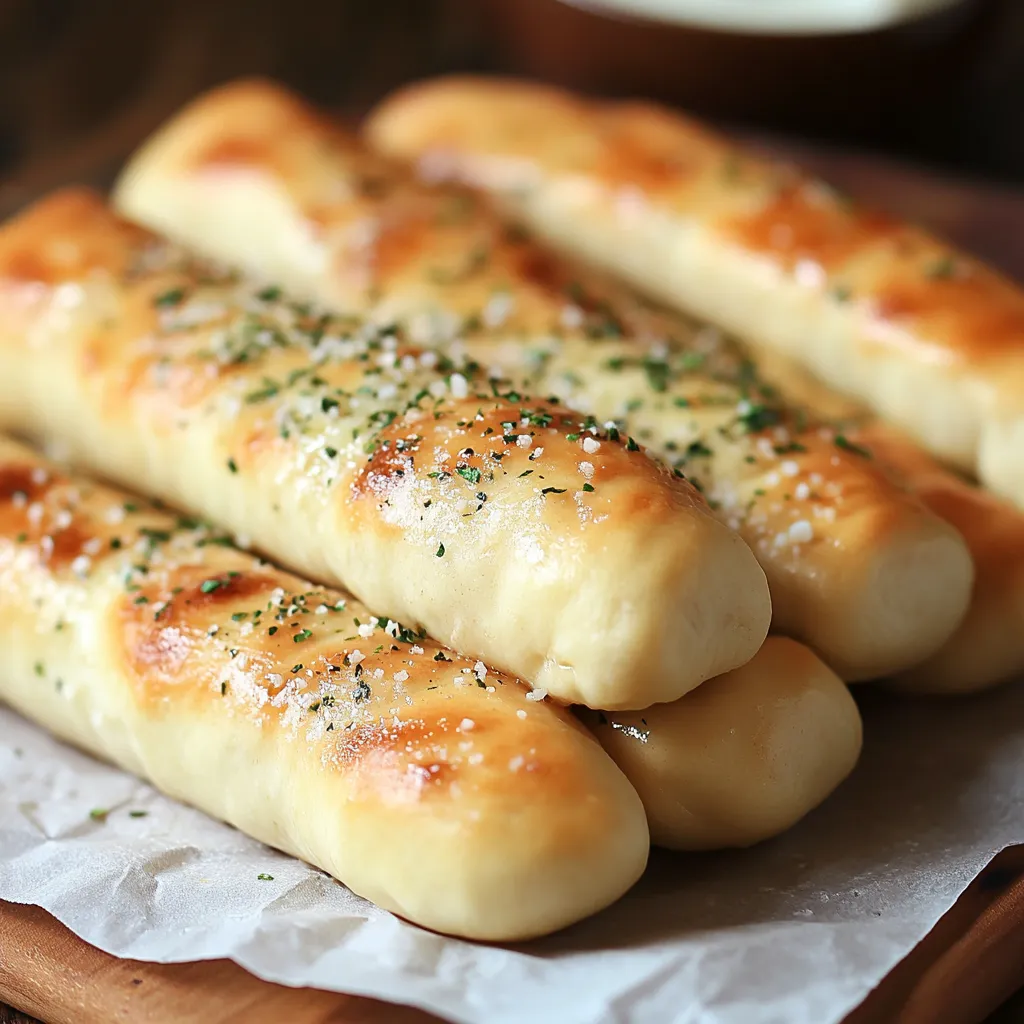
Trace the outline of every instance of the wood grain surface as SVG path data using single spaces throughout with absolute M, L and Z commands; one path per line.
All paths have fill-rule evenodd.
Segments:
M 430 1024 L 438 1019 L 412 1009 L 383 1004 L 367 999 L 306 989 L 296 990 L 260 981 L 228 960 L 173 965 L 159 965 L 115 958 L 79 940 L 69 930 L 40 908 L 0 902 L 0 999 L 51 1024 L 327 1024 Z

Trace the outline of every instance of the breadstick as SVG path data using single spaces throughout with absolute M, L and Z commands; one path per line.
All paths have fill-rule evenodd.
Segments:
M 891 428 L 876 421 L 851 432 L 852 438 L 869 447 L 883 467 L 887 467 L 933 510 L 961 533 L 971 554 L 975 570 L 971 605 L 960 627 L 934 656 L 894 677 L 892 685 L 922 693 L 971 692 L 1020 678 L 1024 670 L 1024 515 L 1012 504 L 960 478 Z
M 553 394 L 641 443 L 704 488 L 720 517 L 753 547 L 772 587 L 774 627 L 811 645 L 846 679 L 872 678 L 908 667 L 931 655 L 955 629 L 967 606 L 972 568 L 964 545 L 954 531 L 893 485 L 842 438 L 799 421 L 769 395 L 731 348 L 645 307 L 624 289 L 570 265 L 506 231 L 471 195 L 418 188 L 282 89 L 246 81 L 216 91 L 186 109 L 140 151 L 123 175 L 115 195 L 122 210 L 213 255 L 339 309 L 428 333 L 445 352 L 480 364 L 537 394 Z M 580 441 L 585 462 L 604 443 L 585 432 Z
M 584 719 L 640 794 L 645 806 L 653 843 L 671 849 L 698 850 L 751 845 L 785 831 L 828 796 L 854 767 L 861 748 L 861 725 L 856 706 L 842 681 L 807 648 L 784 637 L 770 637 L 750 663 L 706 684 L 677 701 L 641 712 L 584 712 Z
M 382 905 L 431 928 L 483 938 L 517 938 L 552 930 L 609 902 L 643 869 L 647 833 L 628 783 L 567 713 L 549 701 L 536 701 L 525 686 L 369 612 L 353 598 L 306 583 L 232 547 L 229 537 L 199 522 L 59 470 L 33 452 L 0 436 L 0 635 L 0 697 L 63 738 L 148 779 L 165 791 L 325 869 Z M 661 842 L 680 849 L 748 844 L 783 829 L 823 800 L 854 766 L 862 730 L 857 710 L 844 686 L 803 647 L 771 637 L 747 666 L 705 684 L 691 695 L 635 715 L 583 711 L 638 790 Z
M 1024 670 L 1024 515 L 1009 503 L 972 484 L 946 468 L 897 431 L 871 416 L 862 405 L 826 388 L 803 369 L 784 357 L 762 353 L 758 360 L 760 371 L 790 400 L 843 424 L 852 442 L 869 448 L 880 468 L 922 500 L 935 513 L 954 526 L 964 539 L 976 568 L 969 611 L 958 629 L 935 655 L 888 681 L 890 685 L 923 693 L 962 693 L 985 689 L 1020 677 Z
M 222 524 L 274 559 L 314 579 L 343 584 L 376 611 L 427 630 L 451 646 L 522 677 L 561 700 L 608 708 L 637 707 L 674 699 L 703 681 L 746 662 L 759 648 L 769 626 L 770 600 L 763 572 L 745 543 L 712 516 L 697 490 L 627 441 L 601 431 L 601 457 L 585 462 L 578 439 L 587 422 L 557 403 L 493 386 L 470 360 L 451 361 L 410 341 L 407 331 L 319 313 L 282 295 L 188 260 L 177 249 L 118 219 L 93 194 L 69 190 L 43 201 L 0 229 L 0 420 L 38 439 L 60 443 L 77 463 Z
M 641 802 L 621 772 L 570 714 L 549 702 L 531 701 L 528 688 L 374 614 L 340 592 L 321 589 L 233 548 L 227 538 L 189 518 L 176 518 L 122 492 L 66 475 L 21 446 L 0 438 L 0 698 L 59 737 L 151 781 L 159 789 L 329 872 L 359 894 L 425 927 L 477 939 L 514 940 L 554 931 L 611 903 L 638 878 L 647 860 L 648 834 Z
M 895 218 L 860 208 L 826 185 L 788 168 L 756 158 L 676 112 L 645 103 L 588 101 L 553 88 L 511 81 L 453 78 L 412 86 L 387 100 L 371 119 L 368 132 L 381 150 L 416 162 L 423 176 L 468 182 L 491 193 L 505 209 L 557 246 L 613 271 L 651 295 L 727 329 L 757 345 L 785 352 L 830 385 L 858 398 L 937 456 L 975 474 L 994 491 L 1024 506 L 1024 293 L 1008 279 L 949 245 Z

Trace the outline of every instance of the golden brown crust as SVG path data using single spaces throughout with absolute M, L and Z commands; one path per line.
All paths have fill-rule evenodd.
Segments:
M 410 87 L 387 100 L 370 119 L 369 135 L 381 151 L 416 161 L 425 175 L 467 182 L 489 191 L 543 234 L 600 264 L 625 274 L 634 284 L 757 342 L 798 358 L 834 386 L 861 399 L 942 456 L 975 470 L 994 488 L 1024 503 L 1024 467 L 1019 458 L 1024 428 L 1024 294 L 1010 280 L 925 232 L 883 214 L 862 208 L 826 185 L 791 168 L 758 159 L 673 112 L 644 104 L 591 102 L 554 89 L 509 81 L 453 77 Z M 955 417 L 942 412 L 956 404 Z
M 627 782 L 568 712 L 532 696 L 520 682 L 449 651 L 395 622 L 376 617 L 351 598 L 310 584 L 237 550 L 217 531 L 77 477 L 68 477 L 27 450 L 0 437 L 0 697 L 59 735 L 154 781 L 160 788 L 329 871 L 358 891 L 426 926 L 480 938 L 521 938 L 558 928 L 610 902 L 636 879 L 646 859 L 647 834 L 640 803 Z M 593 872 L 586 883 L 571 881 L 580 871 Z
M 193 103 L 145 146 L 126 171 L 116 193 L 123 209 L 229 262 L 235 262 L 337 308 L 418 327 L 423 321 L 448 325 L 428 342 L 495 369 L 535 395 L 557 395 L 603 424 L 610 420 L 703 489 L 722 520 L 754 547 L 772 586 L 775 626 L 813 645 L 850 679 L 898 670 L 928 655 L 954 627 L 967 599 L 970 567 L 960 540 L 828 431 L 793 416 L 764 387 L 731 345 L 642 303 L 624 287 L 557 257 L 500 223 L 476 198 L 458 191 L 417 187 L 282 89 L 242 82 L 221 88 Z M 678 169 L 653 157 L 644 174 L 665 184 Z M 603 464 L 607 450 L 584 436 L 586 463 Z M 622 120 L 622 131 L 656 135 L 656 126 Z M 907 623 L 882 594 L 916 613 Z M 234 154 L 211 163 L 209 152 Z M 624 180 L 639 169 L 622 166 Z
M 96 271 L 118 273 L 125 271 L 133 245 L 144 244 L 149 235 L 143 230 L 111 219 L 93 191 L 85 188 L 68 188 L 57 193 L 46 202 L 32 207 L 31 215 L 15 219 L 6 228 L 3 248 L 0 252 L 0 277 L 6 282 L 25 285 L 57 285 L 63 282 L 81 280 Z M 39 238 L 60 237 L 60 244 L 39 245 Z

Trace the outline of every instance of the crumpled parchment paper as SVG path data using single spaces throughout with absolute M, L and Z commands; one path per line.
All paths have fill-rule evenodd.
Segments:
M 0 707 L 0 899 L 42 905 L 84 939 L 115 955 L 165 962 L 228 957 L 267 980 L 351 992 L 420 1006 L 457 1022 L 623 1024 L 650 1021 L 821 1024 L 842 1019 L 935 923 L 995 852 L 1024 838 L 1024 693 L 1011 687 L 972 699 L 928 701 L 860 691 L 866 722 L 866 749 L 857 772 L 828 803 L 784 837 L 750 850 L 698 855 L 655 853 L 646 876 L 628 896 L 604 913 L 544 941 L 513 947 L 481 946 L 428 933 L 376 909 L 324 875 L 166 798 L 137 780 L 64 746 Z

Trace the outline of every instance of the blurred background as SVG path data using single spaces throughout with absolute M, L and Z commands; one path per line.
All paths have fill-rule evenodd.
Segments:
M 217 82 L 248 73 L 272 74 L 352 120 L 390 89 L 410 79 L 453 70 L 515 72 L 608 94 L 652 96 L 668 100 L 753 137 L 784 140 L 829 172 L 871 184 L 879 165 L 849 160 L 845 154 L 877 154 L 938 169 L 944 176 L 984 180 L 993 202 L 986 206 L 984 236 L 1024 266 L 1024 229 L 1008 232 L 1005 219 L 1024 180 L 1024 0 L 348 0 L 175 0 L 0 0 L 0 214 L 69 179 L 105 183 L 132 147 L 190 96 Z M 956 188 L 931 193 L 887 164 L 885 194 L 902 190 L 921 220 L 963 219 Z

